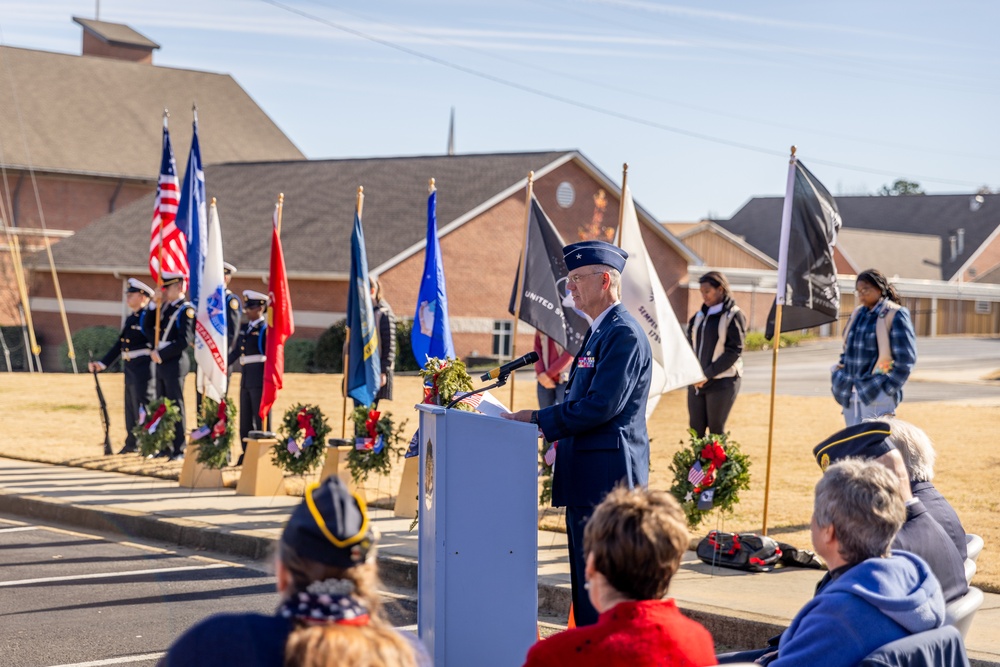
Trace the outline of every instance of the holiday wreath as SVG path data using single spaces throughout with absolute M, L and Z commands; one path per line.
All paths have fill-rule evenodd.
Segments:
M 176 403 L 166 398 L 153 400 L 146 408 L 140 406 L 137 422 L 132 431 L 138 443 L 140 454 L 144 456 L 154 455 L 172 448 L 175 436 L 175 428 L 180 419 L 180 414 Z
M 424 404 L 446 405 L 454 398 L 455 394 L 472 391 L 473 387 L 471 377 L 468 373 L 464 362 L 458 359 L 429 357 L 426 363 L 419 372 L 424 381 Z M 473 407 L 464 403 L 459 403 L 455 407 L 462 410 L 474 411 Z
M 191 433 L 191 442 L 198 444 L 198 451 L 197 462 L 214 469 L 220 469 L 228 465 L 231 445 L 235 434 L 235 425 L 236 407 L 231 403 L 227 403 L 224 398 L 220 403 L 204 395 L 198 420 L 199 428 Z
M 314 469 L 322 462 L 326 449 L 325 444 L 330 428 L 321 410 L 317 406 L 298 404 L 289 409 L 284 415 L 279 433 L 279 441 L 274 446 L 272 452 L 272 460 L 276 465 L 293 474 L 302 475 Z
M 670 491 L 680 503 L 690 526 L 696 528 L 711 510 L 716 508 L 730 514 L 739 501 L 739 491 L 750 489 L 749 457 L 741 452 L 738 443 L 729 439 L 727 434 L 700 436 L 693 430 L 689 430 L 690 444 L 676 452 L 670 467 L 674 475 L 674 481 Z
M 406 424 L 406 419 L 397 428 L 390 413 L 382 413 L 365 406 L 357 406 L 351 415 L 355 426 L 355 448 L 350 451 L 347 462 L 354 482 L 360 484 L 366 481 L 372 472 L 385 475 L 390 473 L 393 460 L 397 460 L 405 451 L 401 444 L 404 438 L 399 434 Z

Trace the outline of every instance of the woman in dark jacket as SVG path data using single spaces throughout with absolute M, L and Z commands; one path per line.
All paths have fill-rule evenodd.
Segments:
M 687 335 L 707 379 L 688 388 L 689 426 L 701 436 L 706 433 L 722 434 L 740 388 L 743 366 L 742 357 L 746 332 L 746 318 L 732 299 L 728 280 L 721 272 L 712 271 L 699 278 L 700 288 L 704 304 L 688 324 Z
M 381 285 L 375 277 L 371 275 L 370 280 L 373 309 L 376 328 L 378 335 L 382 385 L 376 397 L 376 406 L 378 401 L 383 399 L 392 400 L 393 396 L 393 370 L 396 354 L 396 319 L 390 306 L 383 297 Z

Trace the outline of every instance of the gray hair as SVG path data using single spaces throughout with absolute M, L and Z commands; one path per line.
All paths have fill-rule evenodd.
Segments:
M 927 433 L 913 424 L 894 418 L 882 419 L 889 424 L 891 433 L 888 439 L 901 454 L 910 480 L 915 481 L 932 481 L 934 477 L 934 469 L 936 457 L 936 453 L 931 440 Z
M 900 491 L 898 478 L 885 467 L 875 461 L 848 458 L 829 466 L 815 488 L 814 517 L 818 526 L 824 528 L 832 525 L 839 543 L 839 554 L 851 565 L 873 557 L 881 557 L 888 554 L 892 542 L 906 518 L 905 504 Z
M 616 269 L 608 265 L 600 264 L 595 266 L 596 268 L 609 274 L 609 289 L 620 301 L 621 295 L 621 273 Z

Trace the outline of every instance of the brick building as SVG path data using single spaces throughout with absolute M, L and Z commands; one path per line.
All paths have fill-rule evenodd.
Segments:
M 363 218 L 370 271 L 380 275 L 386 297 L 400 317 L 412 317 L 424 262 L 428 181 L 434 177 L 438 191 L 438 227 L 447 284 L 453 338 L 458 356 L 509 356 L 512 319 L 507 310 L 525 225 L 525 186 L 529 171 L 535 172 L 534 193 L 566 242 L 615 229 L 618 219 L 620 187 L 578 151 L 223 164 L 206 167 L 207 195 L 218 199 L 226 259 L 240 268 L 231 286 L 236 291 L 266 286 L 272 210 L 279 192 L 285 193 L 282 235 L 298 338 L 314 338 L 344 315 L 350 262 L 350 240 L 357 186 L 365 187 Z M 151 194 L 101 219 L 54 247 L 72 330 L 98 324 L 117 326 L 122 317 L 121 288 L 127 276 L 147 276 L 148 237 L 153 198 Z M 677 314 L 683 316 L 687 310 L 687 291 L 675 287 L 687 284 L 687 266 L 701 261 L 642 208 L 637 206 L 644 240 Z M 45 353 L 51 369 L 55 347 L 63 338 L 54 312 L 36 318 L 48 344 Z M 32 304 L 50 306 L 55 301 L 51 282 L 44 270 L 33 273 Z M 519 351 L 530 349 L 532 333 L 522 324 L 517 345 Z

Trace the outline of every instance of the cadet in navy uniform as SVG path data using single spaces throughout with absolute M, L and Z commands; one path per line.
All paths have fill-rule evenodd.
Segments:
M 127 432 L 124 448 L 118 453 L 130 453 L 139 451 L 132 430 L 138 420 L 140 407 L 145 408 L 153 398 L 154 387 L 152 381 L 150 356 L 151 346 L 151 335 L 147 337 L 146 328 L 147 320 L 151 321 L 156 316 L 147 308 L 154 292 L 149 286 L 133 278 L 129 278 L 126 293 L 126 302 L 131 312 L 126 319 L 118 341 L 104 356 L 100 361 L 92 361 L 87 365 L 90 372 L 103 371 L 115 361 L 120 355 L 123 359 L 125 424 Z
M 185 448 L 186 428 L 183 390 L 186 376 L 190 370 L 190 360 L 186 351 L 193 343 L 194 338 L 195 312 L 194 305 L 185 299 L 186 280 L 183 274 L 164 271 L 163 276 L 160 312 L 160 337 L 157 346 L 151 353 L 153 361 L 158 365 L 156 369 L 156 394 L 158 398 L 168 398 L 179 407 L 180 419 L 175 429 L 175 436 L 172 449 L 169 453 L 163 451 L 158 455 L 168 455 L 172 461 L 183 460 Z M 153 329 L 156 324 L 147 324 L 147 329 Z
M 228 365 L 232 366 L 238 358 L 242 368 L 239 411 L 240 423 L 240 437 L 244 454 L 246 447 L 246 439 L 250 431 L 262 429 L 262 420 L 259 413 L 262 396 L 266 350 L 267 323 L 263 314 L 268 302 L 268 295 L 246 289 L 243 293 L 248 322 L 242 326 L 237 342 L 230 351 Z M 241 465 L 243 461 L 243 454 L 238 458 L 237 465 Z
M 225 286 L 226 318 L 229 350 L 233 350 L 237 346 L 242 322 L 243 308 L 241 298 L 228 288 L 233 274 L 237 273 L 237 267 L 227 262 L 223 262 Z M 227 372 L 231 377 L 232 369 L 232 364 L 228 364 Z
M 602 241 L 587 241 L 568 245 L 563 249 L 569 274 L 567 284 L 576 308 L 587 314 L 593 322 L 572 365 L 564 402 L 539 410 L 523 410 L 503 417 L 537 424 L 546 440 L 558 442 L 552 489 L 553 506 L 565 506 L 575 621 L 581 626 L 596 623 L 597 614 L 584 587 L 585 557 L 583 550 L 584 528 L 594 509 L 617 484 L 623 483 L 630 488 L 647 485 L 650 453 L 645 414 L 651 378 L 651 350 L 644 332 L 620 302 L 620 283 L 627 256 L 625 251 Z

